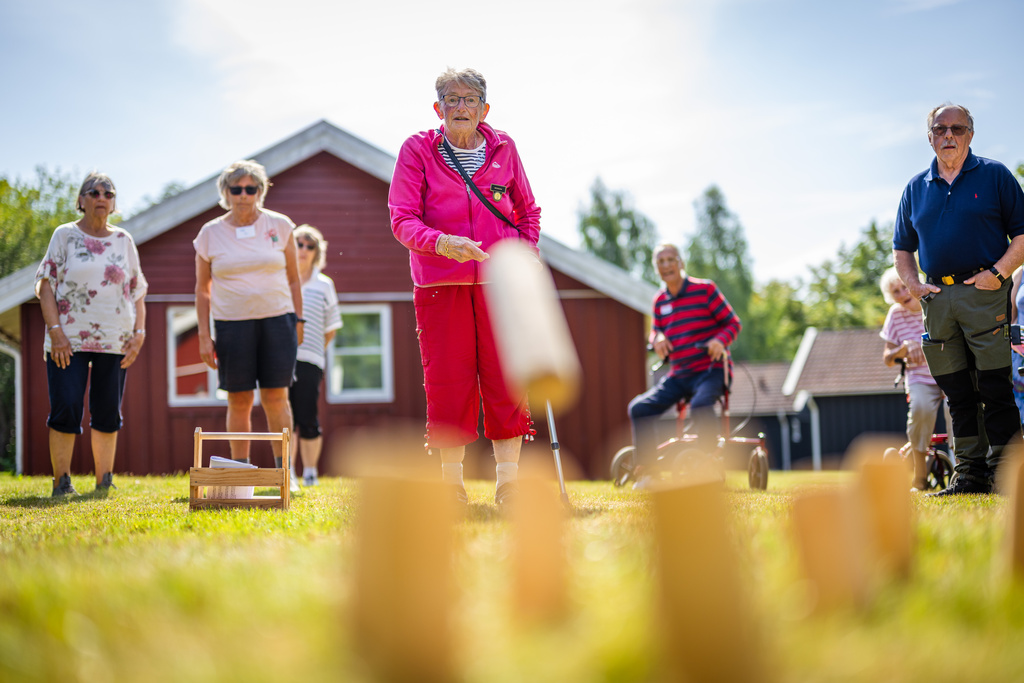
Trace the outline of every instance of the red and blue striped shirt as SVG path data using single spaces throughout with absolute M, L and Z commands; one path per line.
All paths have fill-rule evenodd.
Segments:
M 741 329 L 741 321 L 715 284 L 709 280 L 693 278 L 684 276 L 682 288 L 674 297 L 666 288 L 662 288 L 655 297 L 653 308 L 653 332 L 662 332 L 674 347 L 669 356 L 672 374 L 703 372 L 713 365 L 705 347 L 708 342 L 716 338 L 727 348 L 734 342 Z

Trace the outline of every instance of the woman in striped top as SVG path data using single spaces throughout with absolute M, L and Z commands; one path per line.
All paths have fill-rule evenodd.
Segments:
M 302 225 L 294 230 L 305 321 L 303 342 L 298 348 L 295 381 L 290 388 L 289 397 L 295 424 L 292 440 L 292 453 L 300 455 L 303 463 L 303 485 L 314 486 L 318 484 L 318 464 L 322 447 L 322 437 L 317 413 L 320 387 L 324 374 L 326 359 L 325 349 L 342 325 L 338 305 L 338 298 L 333 281 L 321 272 L 326 263 L 327 242 L 319 230 L 309 225 Z M 299 449 L 295 448 L 297 438 Z
M 895 366 L 900 360 L 906 363 L 905 385 L 909 404 L 907 418 L 907 435 L 913 455 L 915 473 L 913 491 L 924 491 L 927 487 L 926 455 L 929 448 L 939 406 L 942 402 L 943 396 L 928 368 L 922 348 L 922 335 L 925 331 L 921 302 L 912 296 L 894 268 L 888 268 L 880 278 L 880 287 L 885 301 L 891 305 L 880 333 L 881 338 L 886 342 L 882 360 L 889 366 Z

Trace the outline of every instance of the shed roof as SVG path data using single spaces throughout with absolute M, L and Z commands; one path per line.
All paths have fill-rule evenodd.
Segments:
M 758 415 L 776 415 L 780 412 L 792 412 L 793 401 L 791 397 L 783 395 L 782 388 L 791 364 L 787 361 L 758 363 L 750 362 L 735 362 L 730 397 L 730 412 L 733 416 Z
M 387 183 L 391 181 L 396 157 L 343 130 L 325 120 L 321 120 L 296 134 L 252 156 L 266 168 L 268 175 L 272 177 L 322 152 L 327 152 Z M 539 245 L 542 256 L 549 266 L 577 280 L 599 292 L 643 314 L 648 314 L 657 287 L 632 277 L 629 273 L 590 254 L 569 247 L 542 232 Z M 120 224 L 133 235 L 137 244 L 141 244 L 216 206 L 219 199 L 215 184 L 219 171 L 195 185 L 143 211 Z M 2 314 L 33 298 L 33 282 L 36 265 L 30 265 L 0 280 L 0 321 L 4 320 Z
M 806 330 L 802 342 L 785 381 L 782 394 L 792 397 L 804 391 L 817 396 L 867 394 L 882 394 L 903 393 L 902 386 L 894 386 L 894 379 L 898 373 L 896 369 L 886 366 L 882 361 L 885 342 L 879 337 L 879 328 L 835 330 L 821 330 L 811 327 Z

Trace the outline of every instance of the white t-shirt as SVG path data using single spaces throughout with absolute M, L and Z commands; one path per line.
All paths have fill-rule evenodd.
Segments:
M 35 290 L 38 295 L 41 280 L 47 279 L 56 299 L 60 323 L 74 353 L 79 351 L 121 354 L 133 335 L 136 316 L 135 303 L 146 295 L 148 284 L 141 270 L 138 252 L 130 234 L 123 229 L 110 225 L 111 235 L 100 238 L 87 235 L 73 222 L 59 226 L 54 232 L 35 276 Z M 48 333 L 44 338 L 44 354 L 51 350 L 51 341 Z
M 263 209 L 253 225 L 238 227 L 228 224 L 223 216 L 206 223 L 193 242 L 197 254 L 211 264 L 212 282 L 212 315 L 215 320 L 249 320 L 276 317 L 295 310 L 288 283 L 284 250 L 291 238 L 294 222 L 282 214 Z
M 303 317 L 306 322 L 303 327 L 303 342 L 298 349 L 297 360 L 317 365 L 321 370 L 325 369 L 325 336 L 327 332 L 340 329 L 342 325 L 335 286 L 332 279 L 314 268 L 309 280 L 302 286 L 303 310 Z

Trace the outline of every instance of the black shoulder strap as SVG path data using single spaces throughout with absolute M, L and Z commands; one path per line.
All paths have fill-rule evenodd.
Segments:
M 457 170 L 463 178 L 466 184 L 489 211 L 501 220 L 509 225 L 519 231 L 518 227 L 504 215 L 489 201 L 486 198 L 472 180 L 461 164 L 458 158 L 449 144 L 446 138 L 442 134 L 442 143 L 445 149 Z

